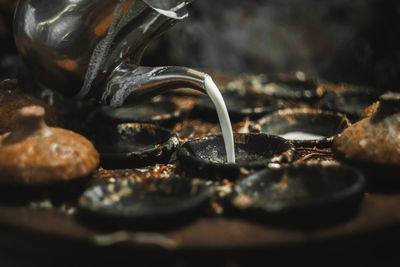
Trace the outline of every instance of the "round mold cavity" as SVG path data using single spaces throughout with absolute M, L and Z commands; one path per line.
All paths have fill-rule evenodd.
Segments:
M 152 124 L 132 123 L 123 123 L 112 127 L 103 133 L 99 133 L 95 138 L 95 145 L 100 154 L 100 165 L 104 168 L 109 169 L 134 168 L 143 167 L 157 163 L 165 163 L 169 162 L 171 155 L 176 149 L 179 143 L 177 136 L 169 130 Z
M 252 218 L 264 220 L 272 222 L 276 219 L 284 221 L 286 223 L 295 225 L 300 222 L 320 222 L 326 220 L 333 222 L 337 220 L 345 219 L 354 214 L 358 207 L 363 196 L 365 185 L 365 179 L 362 173 L 356 169 L 345 165 L 332 165 L 326 166 L 318 164 L 291 164 L 279 170 L 266 169 L 251 175 L 242 180 L 234 186 L 232 193 L 229 197 L 229 202 L 234 211 L 248 215 Z
M 354 120 L 358 120 L 365 109 L 379 99 L 379 96 L 383 93 L 369 88 L 359 87 L 352 87 L 337 91 L 328 91 L 325 95 L 321 100 L 321 106 L 325 109 L 327 109 L 345 114 L 349 119 Z
M 259 94 L 254 93 L 250 94 L 240 94 L 239 92 L 229 91 L 222 94 L 224 100 L 229 113 L 230 119 L 233 121 L 240 121 L 247 117 L 251 119 L 256 119 L 261 117 L 266 114 L 278 110 L 278 102 L 271 97 Z M 210 98 L 208 96 L 204 96 L 200 98 L 198 103 L 193 111 L 194 114 L 208 121 L 217 121 L 218 119 L 216 109 Z
M 326 148 L 331 146 L 335 137 L 351 124 L 350 123 L 346 116 L 342 114 L 324 110 L 303 108 L 298 108 L 296 109 L 285 109 L 279 110 L 271 114 L 265 116 L 254 123 L 251 127 L 251 131 L 264 133 L 281 136 L 289 140 L 294 143 L 296 147 L 309 147 Z
M 105 120 L 112 123 L 125 123 L 129 122 L 150 123 L 166 127 L 172 127 L 177 122 L 186 114 L 186 110 L 177 106 L 177 105 L 170 101 L 164 100 L 159 101 L 149 101 L 140 103 L 130 106 L 115 108 L 107 106 L 103 106 L 95 112 L 93 121 L 103 124 Z
M 183 177 L 170 177 L 168 178 L 154 178 L 138 180 L 124 180 L 109 184 L 97 185 L 87 189 L 82 195 L 79 200 L 79 209 L 82 215 L 85 215 L 89 219 L 96 221 L 100 219 L 105 223 L 129 225 L 144 224 L 153 224 L 159 228 L 161 223 L 168 223 L 179 220 L 194 212 L 198 213 L 199 208 L 206 204 L 210 196 L 210 187 L 200 180 Z
M 265 95 L 269 95 L 278 98 L 285 99 L 306 100 L 317 99 L 321 97 L 325 92 L 320 88 L 316 82 L 310 79 L 307 79 L 303 73 L 297 74 L 276 74 L 260 75 L 260 87 L 257 91 Z
M 294 158 L 295 150 L 294 145 L 281 137 L 263 134 L 234 134 L 235 144 L 236 163 L 226 163 L 226 152 L 222 135 L 210 136 L 202 139 L 192 140 L 185 143 L 178 152 L 178 156 L 181 168 L 188 173 L 198 177 L 202 177 L 208 179 L 220 179 L 224 178 L 232 180 L 248 174 L 251 171 L 266 168 L 273 163 L 277 164 L 290 162 Z

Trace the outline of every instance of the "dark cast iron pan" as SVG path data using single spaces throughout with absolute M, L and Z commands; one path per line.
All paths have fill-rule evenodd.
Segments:
M 93 124 L 102 124 L 107 121 L 112 124 L 132 122 L 143 123 L 150 123 L 165 127 L 170 127 L 180 120 L 186 114 L 186 110 L 179 107 L 170 101 L 163 100 L 159 101 L 145 101 L 134 105 L 117 108 L 112 108 L 108 106 L 103 106 L 97 109 L 92 115 L 90 119 Z
M 349 87 L 339 91 L 333 91 L 327 92 L 321 100 L 321 105 L 323 108 L 342 113 L 348 116 L 349 119 L 354 120 L 358 120 L 365 109 L 370 105 L 379 99 L 379 97 L 382 93 L 382 92 L 368 88 L 360 87 Z
M 226 163 L 226 154 L 223 139 L 221 135 L 215 136 L 211 136 L 201 139 L 193 140 L 185 143 L 178 152 L 178 156 L 180 165 L 183 170 L 197 177 L 202 177 L 208 179 L 215 179 L 226 178 L 232 180 L 242 176 L 248 175 L 249 171 L 266 168 L 271 164 L 287 163 L 293 159 L 295 151 L 293 144 L 282 138 L 277 136 L 262 134 L 235 134 L 234 138 L 235 143 L 236 163 Z
M 321 225 L 335 223 L 343 219 L 347 219 L 357 211 L 364 194 L 365 182 L 364 176 L 358 169 L 344 165 L 332 165 L 326 166 L 319 164 L 291 164 L 279 170 L 266 169 L 247 177 L 236 184 L 229 198 L 232 209 L 238 214 L 267 223 L 275 223 L 297 227 Z
M 276 73 L 274 74 L 268 74 L 260 76 L 260 80 L 261 86 L 259 90 L 261 93 L 283 99 L 291 99 L 304 101 L 308 101 L 318 99 L 324 94 L 324 91 L 319 87 L 317 82 L 304 76 L 304 74 L 296 75 L 298 74 L 282 74 Z
M 156 163 L 167 163 L 177 147 L 179 143 L 177 136 L 169 130 L 152 124 L 132 123 L 123 123 L 105 129 L 96 136 L 94 142 L 96 147 L 100 154 L 100 165 L 105 168 L 111 169 L 128 168 L 135 168 L 147 166 Z
M 204 207 L 209 199 L 210 193 L 209 186 L 199 179 L 194 179 L 183 177 L 171 177 L 167 178 L 154 178 L 139 180 L 124 180 L 109 184 L 96 185 L 87 189 L 82 195 L 79 200 L 79 209 L 82 219 L 87 219 L 89 223 L 101 220 L 101 225 L 115 226 L 128 226 L 149 227 L 153 226 L 159 229 L 166 225 L 174 224 L 180 221 L 186 221 L 185 217 L 189 217 L 196 214 L 201 214 L 201 207 Z
M 344 114 L 342 114 L 324 110 L 304 108 L 297 108 L 295 109 L 285 109 L 279 110 L 271 114 L 265 116 L 254 123 L 251 126 L 253 132 L 260 132 L 275 135 L 282 135 L 286 133 L 300 131 L 324 137 L 308 140 L 294 139 L 289 141 L 294 143 L 296 147 L 309 147 L 326 148 L 331 146 L 335 137 L 351 124 Z
M 251 119 L 258 119 L 264 115 L 274 111 L 278 109 L 278 102 L 274 98 L 260 94 L 242 94 L 237 91 L 228 91 L 222 94 L 227 108 L 229 113 L 230 119 L 235 122 L 240 121 L 247 117 Z M 193 111 L 194 116 L 197 116 L 207 121 L 217 121 L 218 118 L 217 114 L 216 109 L 210 98 L 208 96 L 204 96 L 200 98 L 199 103 L 195 107 Z

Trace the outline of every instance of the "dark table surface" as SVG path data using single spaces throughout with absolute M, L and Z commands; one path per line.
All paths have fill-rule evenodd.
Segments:
M 381 195 L 377 194 L 366 194 L 359 210 L 352 218 L 339 223 L 311 228 L 287 227 L 265 223 L 260 223 L 239 218 L 201 216 L 171 228 L 156 227 L 152 230 L 128 229 L 104 230 L 82 222 L 74 215 L 69 215 L 63 210 L 52 208 L 35 208 L 23 206 L 0 206 L 0 266 L 87 265 L 108 265 L 114 263 L 145 263 L 145 265 L 190 266 L 246 266 L 265 261 L 282 266 L 303 263 L 322 266 L 399 266 L 398 252 L 400 237 L 400 194 Z

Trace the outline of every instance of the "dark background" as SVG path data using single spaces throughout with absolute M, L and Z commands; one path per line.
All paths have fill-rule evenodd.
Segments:
M 314 77 L 336 82 L 347 82 L 375 87 L 384 90 L 399 90 L 400 74 L 400 0 L 326 0 L 322 1 L 312 0 L 194 0 L 190 8 L 190 17 L 177 25 L 149 48 L 143 60 L 143 65 L 183 65 L 201 69 L 218 70 L 233 74 L 248 73 L 262 73 L 302 71 Z M 1 47 L 0 72 L 1 78 L 13 77 L 16 72 L 13 67 L 16 61 L 13 55 L 13 44 L 11 33 L 12 7 L 16 1 L 8 0 L 0 0 L 0 37 Z
M 326 0 L 322 1 L 292 0 L 272 0 L 268 1 L 256 0 L 197 0 L 193 1 L 189 19 L 179 24 L 150 49 L 145 59 L 146 63 L 164 65 L 169 64 L 184 65 L 201 68 L 220 70 L 237 74 L 244 72 L 258 73 L 302 71 L 316 77 L 337 82 L 349 82 L 383 89 L 399 90 L 400 79 L 400 1 L 394 0 Z

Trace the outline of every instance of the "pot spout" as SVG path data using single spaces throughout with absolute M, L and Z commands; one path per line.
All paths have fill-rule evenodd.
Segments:
M 125 64 L 117 69 L 112 76 L 103 92 L 102 96 L 94 96 L 98 99 L 100 97 L 102 103 L 114 107 L 118 107 L 123 105 L 136 103 L 143 100 L 143 99 L 158 95 L 169 90 L 181 88 L 191 88 L 205 93 L 204 82 L 207 74 L 185 67 L 172 66 L 160 67 L 147 67 L 139 66 L 137 67 Z

